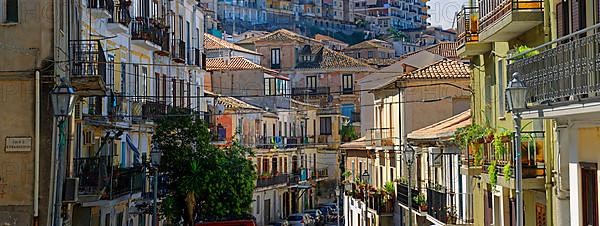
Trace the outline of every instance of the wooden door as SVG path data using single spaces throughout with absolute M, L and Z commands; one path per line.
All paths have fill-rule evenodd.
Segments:
M 581 190 L 582 198 L 583 226 L 598 226 L 598 190 L 597 169 L 597 165 L 594 163 L 581 163 L 581 170 L 582 192 Z

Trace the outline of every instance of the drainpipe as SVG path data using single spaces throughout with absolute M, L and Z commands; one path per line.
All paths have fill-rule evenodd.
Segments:
M 553 183 L 552 181 L 553 177 L 554 161 L 553 150 L 556 150 L 556 148 L 545 148 L 544 153 L 546 158 L 545 162 L 546 166 L 545 171 L 545 183 L 546 215 L 547 225 L 554 225 L 553 204 Z M 551 24 L 552 19 L 551 16 L 555 13 L 550 1 L 544 1 L 544 30 L 545 38 L 544 42 L 548 42 L 554 39 Z M 553 147 L 553 139 L 547 139 L 555 136 L 553 125 L 551 120 L 545 120 L 545 130 L 552 133 L 546 134 L 545 139 L 545 147 Z
M 34 214 L 33 225 L 36 226 L 39 224 L 39 191 L 40 167 L 40 159 L 39 155 L 40 153 L 39 146 L 40 124 L 40 71 L 36 69 L 35 74 L 35 125 L 34 158 L 34 193 L 33 208 Z

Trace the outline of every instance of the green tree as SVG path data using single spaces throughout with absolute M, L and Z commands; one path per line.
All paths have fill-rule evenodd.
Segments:
M 153 142 L 162 152 L 161 164 L 159 170 L 167 179 L 167 186 L 168 192 L 161 206 L 161 212 L 171 223 L 178 224 L 183 221 L 185 225 L 193 225 L 196 220 L 218 220 L 228 218 L 237 218 L 247 216 L 250 211 L 256 175 L 252 162 L 246 158 L 252 155 L 251 150 L 235 143 L 223 149 L 218 148 L 210 143 L 210 132 L 203 122 L 190 115 L 186 115 L 184 111 L 175 110 L 170 113 L 171 117 L 164 117 L 156 121 L 158 125 L 153 136 Z

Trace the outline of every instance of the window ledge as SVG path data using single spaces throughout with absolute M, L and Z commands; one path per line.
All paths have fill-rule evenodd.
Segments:
M 0 22 L 0 26 L 3 27 L 15 26 L 19 23 L 17 22 L 2 22 L 1 24 Z

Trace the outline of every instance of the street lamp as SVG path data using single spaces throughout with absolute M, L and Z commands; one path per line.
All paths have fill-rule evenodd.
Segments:
M 415 152 L 414 148 L 409 144 L 405 144 L 403 153 L 408 169 L 408 218 L 409 218 L 408 222 L 408 226 L 412 225 L 412 195 L 412 189 L 411 185 L 412 177 L 412 166 L 414 162 L 414 158 Z
M 515 176 L 516 192 L 516 224 L 519 226 L 523 226 L 523 216 L 524 212 L 522 188 L 522 173 L 521 150 L 521 111 L 527 107 L 526 104 L 527 88 L 524 82 L 521 81 L 519 77 L 521 73 L 515 72 L 512 79 L 509 83 L 506 89 L 506 96 L 508 100 L 508 107 L 513 116 L 515 132 L 514 141 L 516 171 Z
M 367 200 L 368 202 L 368 196 L 367 191 L 368 193 L 369 180 L 370 176 L 368 171 L 369 170 L 365 169 L 361 176 L 363 183 L 365 183 L 365 188 L 363 192 L 364 194 L 365 209 L 364 218 L 365 226 L 368 226 L 368 216 L 367 218 L 368 212 L 368 205 Z
M 64 167 L 62 167 L 63 161 L 62 162 L 63 154 L 63 147 L 67 147 L 63 141 L 64 137 L 63 129 L 64 131 L 64 122 L 70 117 L 75 101 L 75 92 L 73 88 L 67 84 L 61 79 L 61 82 L 58 86 L 54 87 L 50 94 L 53 108 L 53 113 L 58 122 L 58 146 L 55 153 L 55 180 L 54 182 L 55 194 L 53 215 L 54 219 L 54 226 L 58 226 L 62 225 L 61 206 L 62 208 L 62 192 L 64 180 Z

